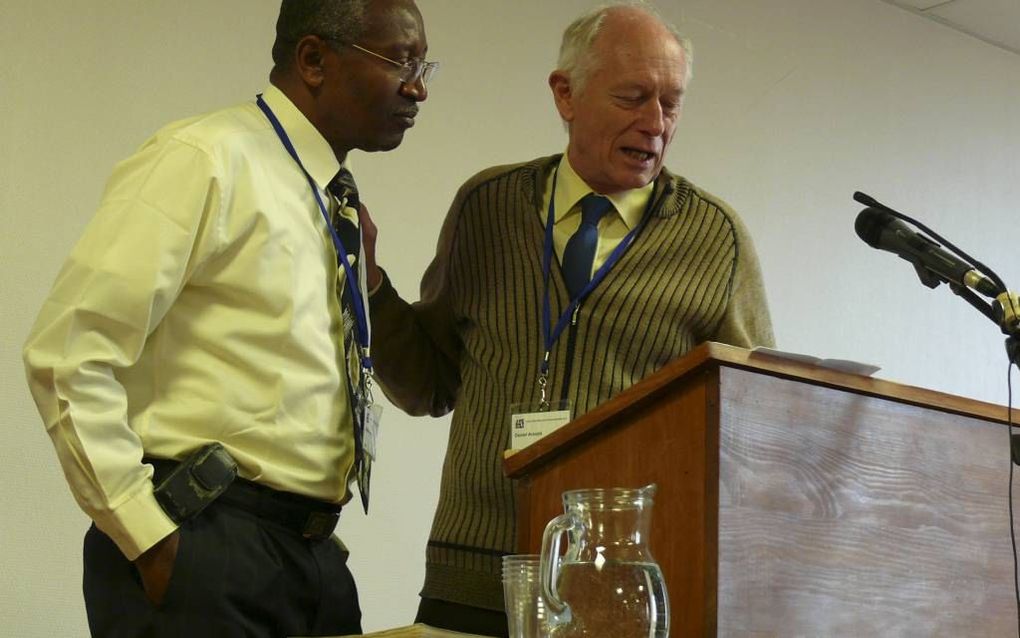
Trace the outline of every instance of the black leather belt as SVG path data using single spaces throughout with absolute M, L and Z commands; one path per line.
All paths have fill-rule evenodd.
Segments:
M 311 540 L 322 540 L 331 536 L 340 518 L 341 506 L 287 492 L 280 491 L 237 477 L 217 499 L 216 503 L 231 506 L 281 526 Z M 157 484 L 178 466 L 180 462 L 162 459 L 146 458 L 142 462 L 152 464 L 155 470 L 153 480 Z

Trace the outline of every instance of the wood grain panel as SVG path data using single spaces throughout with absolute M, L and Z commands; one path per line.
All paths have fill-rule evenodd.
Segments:
M 1017 632 L 1007 502 L 1009 458 L 1006 427 L 993 423 L 830 388 L 724 367 L 721 371 L 718 636 L 1009 636 Z

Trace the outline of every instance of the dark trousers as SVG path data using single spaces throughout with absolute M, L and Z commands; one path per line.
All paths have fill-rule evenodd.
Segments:
M 509 635 L 506 614 L 502 612 L 468 606 L 436 599 L 422 597 L 415 622 L 422 623 L 438 628 L 486 636 L 505 638 Z
M 226 505 L 215 503 L 181 527 L 178 554 L 163 603 L 156 608 L 145 595 L 137 569 L 128 561 L 108 536 L 93 526 L 86 534 L 84 544 L 84 594 L 91 635 L 104 638 L 205 638 L 312 636 L 361 634 L 360 611 L 355 584 L 347 565 L 347 554 L 335 538 L 309 542 L 294 532 Z

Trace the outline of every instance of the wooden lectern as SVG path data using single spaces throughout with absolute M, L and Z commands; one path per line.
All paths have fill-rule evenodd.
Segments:
M 1006 636 L 1018 633 L 1008 509 L 1009 445 L 1006 408 L 709 343 L 504 461 L 506 474 L 518 480 L 518 547 L 521 552 L 539 552 L 545 523 L 562 511 L 561 493 L 569 488 L 634 487 L 657 482 L 651 549 L 664 572 L 670 600 L 673 636 Z

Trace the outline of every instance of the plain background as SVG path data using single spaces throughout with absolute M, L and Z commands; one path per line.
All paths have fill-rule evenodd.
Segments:
M 1020 203 L 1020 57 L 874 0 L 665 0 L 658 5 L 695 43 L 695 78 L 667 165 L 730 202 L 750 226 L 761 258 L 779 344 L 783 349 L 881 364 L 880 377 L 1005 404 L 1007 364 L 997 329 L 945 288 L 930 291 L 920 286 L 908 264 L 867 247 L 854 236 L 854 190 L 863 190 L 924 221 L 997 270 L 1009 284 L 1020 285 L 1017 220 Z M 278 2 L 274 0 L 6 0 L 0 3 L 0 206 L 2 213 L 2 383 L 3 439 L 0 454 L 0 626 L 6 636 L 86 636 L 80 590 L 81 540 L 88 523 L 71 498 L 28 392 L 20 356 L 21 345 L 58 268 L 95 209 L 111 167 L 168 121 L 249 99 L 266 85 Z M 418 279 L 432 256 L 442 219 L 458 185 L 481 168 L 563 151 L 567 142 L 547 88 L 562 29 L 591 0 L 419 0 L 426 22 L 431 57 L 443 63 L 417 124 L 395 153 L 352 156 L 358 181 L 380 229 L 380 259 L 405 297 L 416 300 Z M 368 631 L 411 623 L 422 579 L 424 547 L 437 493 L 449 420 L 411 419 L 389 407 L 384 419 L 369 518 L 352 506 L 345 511 L 340 533 L 351 548 Z M 1003 481 L 1008 467 L 1004 440 Z

